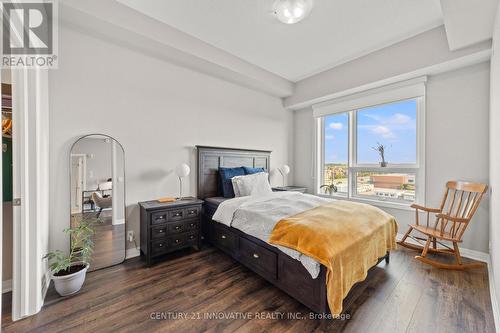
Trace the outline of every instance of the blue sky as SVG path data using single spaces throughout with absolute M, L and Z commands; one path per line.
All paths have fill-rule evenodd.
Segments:
M 374 164 L 380 161 L 379 154 L 370 147 L 376 146 L 378 142 L 386 146 L 386 162 L 391 163 L 416 163 L 416 114 L 417 104 L 416 100 L 407 100 L 399 102 L 367 108 L 359 110 L 357 114 L 358 126 L 358 164 Z M 325 163 L 348 163 L 348 113 L 344 113 L 325 117 Z

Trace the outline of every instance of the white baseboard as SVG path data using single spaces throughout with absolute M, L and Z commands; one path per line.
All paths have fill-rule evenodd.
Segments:
M 6 293 L 12 291 L 12 280 L 4 280 L 6 281 L 2 281 L 2 293 Z
M 488 260 L 488 268 L 489 286 L 491 302 L 496 332 L 500 332 L 500 311 L 498 302 L 496 294 L 496 290 L 494 281 L 493 270 L 491 259 L 491 256 Z
M 130 248 L 126 250 L 126 255 L 125 259 L 129 259 L 140 256 L 140 250 L 137 248 Z
M 462 256 L 471 259 L 488 263 L 490 257 L 488 253 L 483 252 L 464 248 L 460 248 L 460 252 Z M 410 238 L 407 238 L 407 242 L 411 244 L 418 245 L 422 245 Z M 402 239 L 403 235 L 398 233 L 396 237 L 397 241 L 399 241 Z
M 45 297 L 49 288 L 51 280 L 50 272 L 51 271 L 47 270 L 44 275 L 45 283 L 43 286 L 42 291 L 42 298 L 44 302 L 45 298 Z
M 117 219 L 112 222 L 115 222 L 111 224 L 115 225 L 118 225 L 125 224 L 125 220 L 124 218 L 122 219 Z

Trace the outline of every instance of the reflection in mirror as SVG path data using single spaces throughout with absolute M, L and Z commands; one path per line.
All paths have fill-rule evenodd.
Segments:
M 126 230 L 125 219 L 125 198 L 124 153 L 122 146 L 114 139 L 105 135 L 88 135 L 77 140 L 72 147 L 70 155 L 71 178 L 70 182 L 71 188 L 71 228 L 83 223 L 92 223 L 95 230 L 94 239 L 94 250 L 89 270 L 94 270 L 120 263 L 125 259 L 125 234 Z

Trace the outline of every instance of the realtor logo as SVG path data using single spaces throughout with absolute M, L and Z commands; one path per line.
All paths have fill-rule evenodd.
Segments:
M 57 63 L 57 57 L 55 53 L 57 43 L 57 3 L 54 1 L 31 0 L 1 1 L 2 21 L 2 68 L 34 67 L 43 68 L 55 68 Z

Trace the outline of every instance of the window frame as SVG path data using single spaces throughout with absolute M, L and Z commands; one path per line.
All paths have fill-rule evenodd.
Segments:
M 425 98 L 425 93 L 418 95 L 409 96 L 388 101 L 389 91 L 385 97 L 383 93 L 378 104 L 376 99 L 371 103 L 348 110 L 330 113 L 314 118 L 315 124 L 315 159 L 314 176 L 315 182 L 314 191 L 317 196 L 327 197 L 369 203 L 373 205 L 378 206 L 407 210 L 411 210 L 410 206 L 414 203 L 418 204 L 425 205 L 425 111 L 426 107 Z M 407 100 L 417 100 L 416 121 L 416 164 L 391 164 L 387 167 L 382 167 L 376 164 L 357 164 L 357 111 L 371 107 L 401 102 Z M 320 187 L 324 182 L 325 148 L 324 150 L 325 128 L 324 123 L 325 117 L 343 113 L 347 113 L 349 118 L 348 123 L 348 190 L 346 194 L 336 194 L 328 195 L 320 192 Z M 371 198 L 357 194 L 356 186 L 356 173 L 361 171 L 396 173 L 410 173 L 415 174 L 415 183 L 416 189 L 414 202 L 407 202 L 400 200 L 394 200 L 378 198 L 377 197 Z

